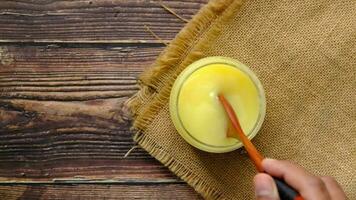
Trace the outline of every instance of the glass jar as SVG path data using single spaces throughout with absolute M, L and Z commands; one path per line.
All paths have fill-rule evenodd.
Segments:
M 248 138 L 251 139 L 258 133 L 263 123 L 266 111 L 266 103 L 264 91 L 261 83 L 257 77 L 247 66 L 236 60 L 225 57 L 208 57 L 199 60 L 188 66 L 177 78 L 171 90 L 169 106 L 172 121 L 178 132 L 188 143 L 197 148 L 204 151 L 216 153 L 221 153 L 233 151 L 241 147 L 242 143 L 238 140 L 234 138 L 226 138 L 226 131 L 228 131 L 229 121 L 222 107 L 218 100 L 217 95 L 222 92 L 232 105 Z

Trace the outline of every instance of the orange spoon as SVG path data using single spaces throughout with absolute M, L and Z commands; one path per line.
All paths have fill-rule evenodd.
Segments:
M 262 156 L 251 142 L 244 133 L 233 109 L 229 102 L 227 101 L 223 95 L 218 95 L 218 97 L 224 108 L 231 122 L 233 127 L 236 131 L 237 135 L 233 134 L 229 134 L 232 132 L 228 131 L 228 137 L 233 137 L 241 141 L 249 155 L 250 158 L 253 162 L 256 168 L 259 172 L 263 172 L 262 162 L 263 158 Z
M 263 157 L 262 156 L 244 133 L 239 122 L 237 117 L 231 105 L 230 104 L 222 94 L 218 95 L 219 100 L 223 106 L 231 122 L 233 127 L 237 134 L 231 134 L 230 130 L 229 132 L 228 130 L 227 136 L 229 137 L 233 137 L 239 139 L 243 144 L 250 158 L 253 162 L 256 168 L 259 172 L 264 172 L 262 164 Z M 292 188 L 286 183 L 282 180 L 281 180 L 274 177 L 273 178 L 277 186 L 280 197 L 283 200 L 303 200 L 303 198 Z

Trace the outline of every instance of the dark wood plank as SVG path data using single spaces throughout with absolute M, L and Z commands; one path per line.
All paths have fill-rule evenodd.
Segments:
M 83 1 L 47 0 L 38 1 L 4 0 L 0 4 L 0 199 L 202 199 L 193 190 L 140 148 L 135 149 L 128 157 L 124 158 L 125 153 L 134 145 L 130 129 L 130 117 L 124 102 L 138 90 L 137 76 L 150 65 L 163 48 L 163 44 L 145 30 L 145 24 L 166 42 L 172 39 L 185 23 L 163 9 L 157 1 L 141 0 L 91 0 Z M 163 1 L 169 7 L 186 19 L 190 19 L 207 0 L 185 0 L 177 1 Z
M 136 80 L 138 75 L 146 68 L 150 66 L 154 59 L 160 52 L 163 48 L 160 46 L 155 47 L 117 46 L 89 47 L 91 46 L 77 47 L 47 46 L 18 46 L 4 46 L 0 47 L 0 95 L 1 99 L 14 98 L 41 100 L 57 100 L 61 101 L 78 100 L 87 100 L 107 98 L 113 98 L 129 96 L 137 91 Z
M 148 184 L 122 185 L 93 185 L 89 184 L 71 185 L 55 185 L 57 184 L 48 185 L 0 185 L 0 196 L 4 199 L 10 200 L 21 199 L 31 200 L 44 199 L 87 199 L 140 199 L 165 199 L 169 200 L 174 199 L 202 199 L 194 190 L 185 184 L 176 184 L 154 184 L 146 185 Z
M 148 43 L 160 43 L 152 35 L 145 30 L 145 25 L 149 26 L 152 30 L 164 40 L 168 41 L 172 39 L 180 29 L 184 26 L 184 22 L 166 11 L 159 5 L 159 1 L 141 0 L 80 0 L 76 1 L 54 0 L 28 1 L 14 0 L 2 0 L 0 4 L 0 42 L 45 42 L 90 43 L 131 43 L 135 42 Z M 163 1 L 165 5 L 176 11 L 179 15 L 187 19 L 191 18 L 207 0 L 174 0 L 170 1 Z
M 30 73 L 38 75 L 37 72 L 49 72 L 45 76 L 63 76 L 63 74 L 53 74 L 53 72 L 60 72 L 68 74 L 76 74 L 83 72 L 93 75 L 98 75 L 112 73 L 115 77 L 119 72 L 126 76 L 130 76 L 134 78 L 152 63 L 165 46 L 161 45 L 139 45 L 119 44 L 115 45 L 103 44 L 90 44 L 86 45 L 76 44 L 72 45 L 66 44 L 51 44 L 47 45 L 35 44 L 24 45 L 0 44 L 0 76 L 4 78 L 6 71 L 12 75 L 26 75 Z
M 13 181 L 36 181 L 87 180 L 113 180 L 118 182 L 128 180 L 154 180 L 177 181 L 176 177 L 163 166 L 141 149 L 134 150 L 127 158 L 123 158 L 124 154 L 133 146 L 129 116 L 125 102 L 128 98 L 138 90 L 136 78 L 144 69 L 150 65 L 163 47 L 112 46 L 96 47 L 86 46 L 82 47 L 54 46 L 24 46 L 10 45 L 2 48 L 2 58 L 12 58 L 12 61 L 0 64 L 0 181 L 4 182 Z

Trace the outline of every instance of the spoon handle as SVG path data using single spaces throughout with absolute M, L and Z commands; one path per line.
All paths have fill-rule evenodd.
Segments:
M 278 192 L 281 200 L 303 200 L 303 198 L 299 195 L 297 191 L 296 191 L 290 186 L 282 180 L 274 177 L 273 178 L 277 186 Z
M 236 138 L 240 140 L 243 144 L 245 148 L 248 153 L 249 157 L 253 162 L 256 168 L 259 172 L 264 172 L 262 165 L 263 156 L 258 151 L 253 144 L 247 137 L 244 133 L 239 122 L 237 117 L 231 105 L 230 104 L 223 95 L 220 94 L 218 97 L 226 112 L 231 122 L 233 127 L 236 131 L 237 134 L 232 135 L 228 135 L 228 136 Z M 296 191 L 286 183 L 282 180 L 274 177 L 273 178 L 277 186 L 279 195 L 282 200 L 303 200 L 303 198 L 299 195 L 297 191 Z

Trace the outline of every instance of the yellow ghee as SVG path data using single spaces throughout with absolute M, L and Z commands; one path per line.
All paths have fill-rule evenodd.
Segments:
M 220 57 L 208 57 L 193 63 L 189 66 L 179 75 L 172 88 L 170 99 L 170 112 L 172 120 L 179 134 L 189 143 L 197 148 L 205 151 L 219 153 L 232 151 L 242 146 L 241 142 L 234 138 L 230 138 L 226 136 L 230 123 L 224 110 L 218 98 L 218 94 L 223 94 L 233 107 L 239 119 L 242 128 L 247 136 L 251 139 L 256 135 L 262 124 L 265 113 L 265 98 L 263 89 L 261 83 L 250 69 L 241 63 L 230 58 Z

